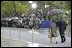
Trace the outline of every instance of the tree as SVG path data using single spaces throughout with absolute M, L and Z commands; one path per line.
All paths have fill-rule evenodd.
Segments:
M 18 1 L 2 1 L 1 4 L 1 17 L 10 16 L 12 14 L 17 15 L 15 14 L 25 13 L 25 14 L 29 12 L 29 8 L 27 4 L 22 4 L 22 2 Z
M 27 2 L 29 1 L 1 1 L 1 17 L 6 16 L 11 16 L 9 15 L 16 14 L 13 16 L 17 15 L 17 16 L 22 13 L 23 13 L 27 14 L 30 10 L 31 13 L 31 8 L 29 7 L 31 7 L 29 3 Z M 50 9 L 59 8 L 59 9 L 67 11 L 67 10 L 71 10 L 71 1 L 37 1 L 38 8 L 45 10 L 44 4 L 45 6 L 45 4 L 50 5 Z M 49 9 L 48 7 L 47 9 Z

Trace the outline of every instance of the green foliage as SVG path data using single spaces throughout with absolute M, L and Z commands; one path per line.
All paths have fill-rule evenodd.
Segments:
M 28 10 L 29 7 L 25 4 L 23 4 L 19 2 L 15 2 L 16 12 L 21 13 L 28 13 L 29 9 Z
M 28 1 L 1 1 L 1 17 L 3 17 L 3 16 L 8 16 L 12 14 L 15 13 L 15 14 L 18 13 L 19 15 L 20 13 L 24 13 L 27 14 L 31 10 L 31 7 L 30 4 L 28 4 Z M 50 5 L 52 9 L 55 8 L 55 6 L 59 7 L 61 10 L 69 11 L 69 16 L 71 16 L 71 12 L 70 11 L 71 11 L 71 1 L 39 1 L 37 3 L 38 4 L 38 8 L 41 8 L 41 9 L 45 10 L 44 6 L 45 4 Z M 70 10 L 70 11 L 69 10 Z
M 1 16 L 8 16 L 10 12 L 13 8 L 12 2 L 1 2 Z
M 15 13 L 15 12 L 19 14 L 20 13 L 26 13 L 24 14 L 28 13 L 29 10 L 28 7 L 29 9 L 28 5 L 24 4 L 20 3 L 22 2 L 16 1 L 4 1 L 2 2 L 1 3 L 1 17 L 5 16 L 9 16 L 11 14 L 13 13 L 11 12 Z

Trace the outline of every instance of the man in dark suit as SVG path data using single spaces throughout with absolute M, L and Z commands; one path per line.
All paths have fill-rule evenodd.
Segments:
M 65 42 L 66 40 L 65 36 L 66 24 L 64 20 L 63 21 L 62 17 L 60 17 L 59 24 L 59 31 L 61 38 L 61 43 Z

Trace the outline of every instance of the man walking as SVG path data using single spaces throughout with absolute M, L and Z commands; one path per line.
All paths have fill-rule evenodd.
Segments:
M 61 38 L 61 43 L 65 42 L 66 40 L 65 35 L 66 25 L 64 20 L 60 17 L 59 24 L 59 31 Z

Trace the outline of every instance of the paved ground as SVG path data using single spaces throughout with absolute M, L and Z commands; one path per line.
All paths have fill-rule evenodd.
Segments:
M 29 30 L 29 29 L 24 29 L 24 28 L 7 28 L 7 27 L 3 27 L 1 28 L 1 46 L 5 47 L 4 46 L 10 46 L 10 47 L 15 47 L 16 46 L 16 47 L 19 46 L 19 47 L 22 47 L 23 46 L 23 47 L 30 47 L 31 46 L 31 43 L 34 47 L 36 46 L 36 47 L 71 47 L 71 33 L 70 30 L 67 29 L 66 31 L 66 38 L 68 39 L 66 41 L 65 43 L 60 43 L 60 36 L 57 37 L 58 44 L 55 44 L 55 39 L 53 38 L 53 43 L 50 43 L 50 40 L 49 40 L 50 38 L 48 38 L 48 29 L 47 28 L 46 29 L 39 29 L 39 30 Z M 32 44 L 33 43 L 33 44 Z M 35 45 L 34 45 L 35 44 Z

